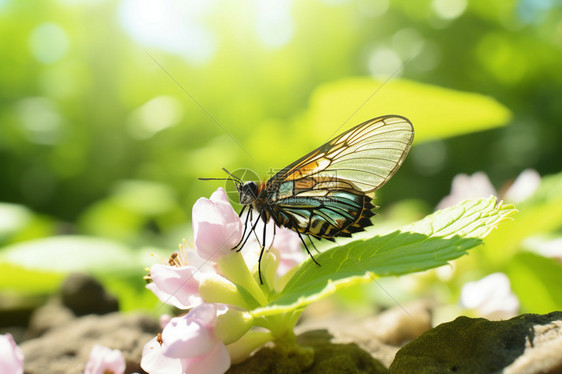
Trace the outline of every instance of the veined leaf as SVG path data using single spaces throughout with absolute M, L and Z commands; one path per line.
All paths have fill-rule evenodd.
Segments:
M 378 277 L 411 273 L 440 266 L 465 254 L 466 251 L 483 243 L 482 239 L 499 224 L 516 212 L 513 206 L 497 204 L 495 196 L 487 199 L 475 199 L 467 200 L 453 207 L 436 212 L 415 223 L 404 227 L 390 234 L 352 242 L 344 246 L 336 246 L 314 257 L 322 266 L 318 266 L 309 259 L 302 265 L 281 292 L 278 298 L 269 305 L 253 312 L 254 316 L 275 314 L 302 307 L 333 292 L 338 288 L 374 280 Z

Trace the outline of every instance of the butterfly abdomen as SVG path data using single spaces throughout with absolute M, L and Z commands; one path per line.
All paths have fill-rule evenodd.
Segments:
M 269 205 L 269 210 L 276 224 L 298 231 L 303 234 L 330 240 L 337 236 L 351 236 L 351 233 L 362 231 L 366 227 L 372 225 L 370 218 L 375 214 L 371 211 L 374 207 L 369 196 L 359 193 L 351 189 L 341 189 L 337 190 L 314 190 L 304 191 L 296 195 L 288 194 Z
M 376 208 L 372 203 L 372 199 L 367 195 L 363 195 L 364 201 L 363 207 L 359 215 L 359 218 L 341 231 L 336 235 L 339 236 L 350 237 L 353 233 L 357 232 L 364 231 L 366 227 L 373 225 L 370 218 L 376 214 L 372 210 Z

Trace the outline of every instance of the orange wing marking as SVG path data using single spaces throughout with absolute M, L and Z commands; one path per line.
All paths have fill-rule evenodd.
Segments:
M 323 170 L 332 162 L 325 158 L 320 158 L 316 160 L 302 166 L 298 166 L 294 171 L 285 178 L 287 181 L 300 179 L 315 173 L 316 172 Z

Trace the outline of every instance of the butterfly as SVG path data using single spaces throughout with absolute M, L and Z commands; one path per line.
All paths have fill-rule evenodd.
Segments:
M 198 178 L 202 180 L 230 180 L 235 183 L 242 206 L 240 217 L 248 207 L 242 239 L 233 249 L 240 251 L 256 228 L 260 220 L 266 223 L 272 220 L 276 227 L 283 227 L 296 231 L 307 252 L 315 263 L 320 265 L 314 258 L 307 246 L 303 236 L 334 241 L 336 237 L 349 237 L 354 233 L 362 231 L 372 224 L 374 192 L 383 186 L 395 173 L 402 164 L 411 146 L 414 135 L 414 128 L 410 121 L 404 117 L 396 115 L 387 115 L 374 118 L 355 126 L 282 169 L 265 182 L 244 181 L 222 169 L 229 174 L 229 178 Z M 266 226 L 264 223 L 263 236 L 258 264 L 259 279 L 262 284 L 261 261 L 265 249 L 266 237 Z M 258 218 L 253 222 L 252 211 L 258 212 Z

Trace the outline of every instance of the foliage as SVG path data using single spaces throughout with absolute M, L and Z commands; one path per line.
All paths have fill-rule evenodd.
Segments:
M 201 264 L 189 264 L 187 250 L 173 253 L 167 264 L 154 264 L 150 271 L 148 288 L 164 302 L 183 309 L 189 309 L 188 313 L 174 318 L 164 327 L 161 335 L 145 345 L 141 366 L 146 370 L 158 372 L 163 363 L 178 364 L 178 360 L 187 360 L 196 354 L 210 363 L 220 361 L 225 367 L 248 357 L 252 351 L 269 341 L 273 341 L 278 349 L 291 355 L 310 356 L 310 349 L 298 345 L 293 329 L 301 313 L 308 304 L 328 296 L 340 288 L 371 281 L 380 276 L 405 274 L 439 266 L 463 255 L 466 251 L 482 244 L 482 239 L 501 223 L 509 219 L 516 211 L 513 207 L 496 204 L 496 198 L 466 200 L 453 207 L 444 209 L 391 233 L 332 247 L 317 256 L 320 266 L 310 258 L 302 263 L 290 261 L 292 269 L 278 266 L 293 252 L 290 240 L 300 244 L 298 235 L 287 229 L 279 229 L 285 240 L 272 240 L 270 251 L 259 254 L 259 260 L 250 254 L 231 250 L 233 244 L 243 237 L 241 221 L 230 205 L 224 191 L 220 189 L 208 199 L 202 198 L 194 206 L 194 232 L 197 258 L 205 261 Z M 199 347 L 205 338 L 213 341 L 202 353 Z M 152 365 L 154 361 L 163 362 L 159 365 Z M 185 325 L 190 325 L 189 334 Z
M 74 222 L 85 209 L 111 195 L 112 188 L 122 180 L 146 180 L 170 186 L 184 207 L 191 206 L 198 196 L 208 195 L 215 187 L 194 181 L 196 177 L 220 174 L 220 167 L 255 169 L 260 176 L 287 163 L 322 142 L 371 95 L 370 86 L 357 82 L 359 95 L 337 103 L 333 109 L 342 115 L 320 122 L 306 122 L 308 107 L 315 111 L 318 87 L 352 77 L 377 77 L 379 84 L 392 76 L 493 97 L 514 112 L 512 127 L 437 143 L 413 150 L 411 165 L 406 164 L 396 184 L 418 186 L 413 196 L 435 203 L 445 194 L 447 182 L 459 171 L 486 170 L 496 182 L 509 179 L 525 167 L 534 167 L 543 174 L 556 172 L 560 156 L 560 108 L 556 99 L 562 79 L 559 35 L 556 31 L 561 10 L 552 3 L 544 8 L 529 1 L 459 2 L 452 14 L 439 1 L 342 1 L 282 2 L 270 9 L 260 0 L 234 5 L 223 1 L 137 2 L 131 0 L 26 2 L 7 0 L 0 2 L 1 39 L 0 54 L 5 68 L 0 71 L 0 121 L 3 130 L 0 145 L 1 201 L 16 202 L 64 221 Z M 404 115 L 402 108 L 418 104 L 415 85 L 378 85 L 376 94 L 367 102 L 365 116 L 373 117 L 391 112 Z M 438 121 L 459 135 L 448 119 L 461 122 L 467 113 L 445 110 L 449 104 L 434 105 L 422 100 L 420 123 Z M 406 195 L 402 187 L 385 192 L 384 198 L 392 202 Z M 176 217 L 159 230 L 181 223 L 184 217 Z M 486 128 L 467 118 L 471 131 Z M 355 116 L 345 126 L 349 127 L 366 117 Z M 419 131 L 419 139 L 430 137 Z
M 174 246 L 183 237 L 190 238 L 189 210 L 195 200 L 215 189 L 217 184 L 196 181 L 197 177 L 221 176 L 221 169 L 251 168 L 260 177 L 287 164 L 334 135 L 367 118 L 393 113 L 411 118 L 417 131 L 414 148 L 399 172 L 376 197 L 383 209 L 369 236 L 425 216 L 448 191 L 450 180 L 459 172 L 486 171 L 498 188 L 529 166 L 546 176 L 534 196 L 518 205 L 521 214 L 485 239 L 486 245 L 455 262 L 456 271 L 446 284 L 432 272 L 420 278 L 417 292 L 443 291 L 445 301 L 455 302 L 463 282 L 498 270 L 508 274 L 525 310 L 539 312 L 562 307 L 554 291 L 560 284 L 557 260 L 524 251 L 537 235 L 560 238 L 562 215 L 560 163 L 562 157 L 559 94 L 562 83 L 562 39 L 558 30 L 562 9 L 554 2 L 541 3 L 528 0 L 460 1 L 281 1 L 273 9 L 260 0 L 238 3 L 219 1 L 30 1 L 0 0 L 0 56 L 4 64 L 0 72 L 0 227 L 1 292 L 52 293 L 68 271 L 91 271 L 120 296 L 124 310 L 152 306 L 157 300 L 143 300 L 142 268 L 152 263 L 147 254 Z M 356 297 L 382 304 L 378 286 L 356 293 Z
M 336 246 L 319 254 L 316 259 L 322 266 L 318 267 L 310 258 L 300 267 L 268 309 L 280 309 L 301 307 L 321 297 L 334 292 L 338 288 L 362 282 L 368 282 L 382 276 L 399 275 L 430 269 L 444 264 L 465 254 L 467 250 L 481 245 L 483 238 L 489 234 L 492 229 L 515 213 L 513 206 L 496 205 L 495 198 L 478 200 L 468 200 L 456 206 L 439 211 L 413 224 L 405 226 L 389 234 L 352 242 L 341 246 Z

